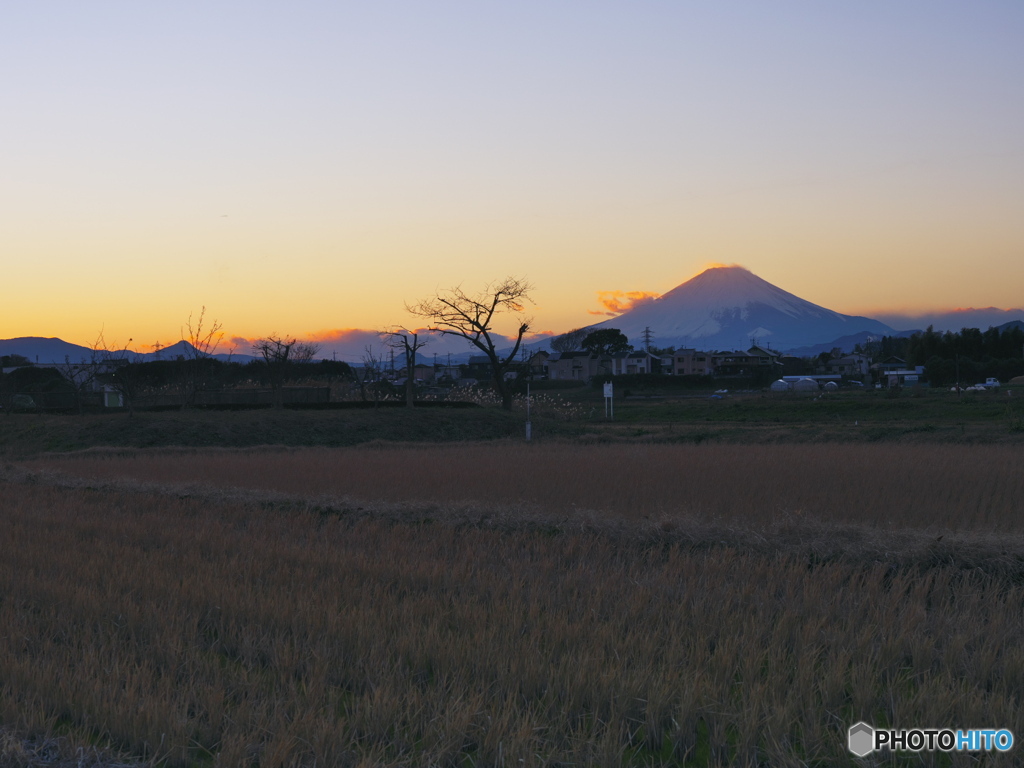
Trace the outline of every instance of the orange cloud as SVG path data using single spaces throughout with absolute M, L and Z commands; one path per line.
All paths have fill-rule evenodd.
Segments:
M 599 315 L 605 315 L 614 317 L 660 297 L 658 293 L 642 291 L 626 291 L 613 290 L 609 291 L 597 291 L 598 302 L 603 306 L 603 310 L 589 310 L 588 314 Z

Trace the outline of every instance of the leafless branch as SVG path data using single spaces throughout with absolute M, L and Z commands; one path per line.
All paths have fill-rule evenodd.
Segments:
M 432 297 L 405 307 L 410 313 L 425 318 L 428 322 L 427 329 L 433 332 L 464 338 L 483 352 L 491 362 L 495 388 L 501 396 L 505 409 L 511 409 L 511 390 L 504 377 L 519 351 L 524 336 L 530 329 L 531 319 L 523 316 L 526 302 L 533 303 L 529 294 L 533 287 L 525 278 L 508 277 L 501 281 L 489 284 L 477 294 L 468 294 L 459 286 L 439 292 Z M 513 347 L 509 353 L 503 357 L 498 353 L 492 324 L 497 315 L 509 312 L 517 316 L 518 326 Z

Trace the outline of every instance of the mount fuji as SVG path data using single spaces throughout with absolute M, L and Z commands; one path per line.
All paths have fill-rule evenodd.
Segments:
M 895 330 L 876 320 L 864 317 L 844 315 L 804 300 L 769 283 L 743 267 L 712 267 L 657 298 L 639 305 L 621 315 L 589 327 L 593 330 L 615 328 L 621 330 L 635 346 L 639 346 L 648 327 L 655 346 L 693 347 L 705 350 L 746 349 L 755 343 L 781 351 L 828 342 L 857 334 L 895 335 Z

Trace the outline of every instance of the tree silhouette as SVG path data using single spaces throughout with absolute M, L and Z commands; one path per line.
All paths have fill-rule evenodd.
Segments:
M 505 377 L 515 359 L 531 321 L 523 315 L 525 302 L 533 303 L 529 293 L 533 288 L 525 279 L 508 277 L 501 281 L 487 285 L 478 293 L 468 294 L 459 287 L 437 292 L 434 296 L 413 305 L 406 305 L 407 311 L 428 320 L 428 330 L 465 339 L 482 351 L 490 361 L 494 389 L 502 399 L 502 405 L 505 410 L 512 410 L 512 387 Z M 513 313 L 516 317 L 518 326 L 512 350 L 501 355 L 496 348 L 501 336 L 495 336 L 493 325 L 497 316 L 503 313 Z
M 609 328 L 594 331 L 588 334 L 581 344 L 582 348 L 599 356 L 609 356 L 624 352 L 630 352 L 634 348 L 629 343 L 628 338 L 619 329 Z

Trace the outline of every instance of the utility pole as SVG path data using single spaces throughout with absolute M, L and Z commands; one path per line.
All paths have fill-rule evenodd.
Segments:
M 651 345 L 652 333 L 650 327 L 645 327 L 643 333 L 643 337 L 645 349 L 649 354 Z

